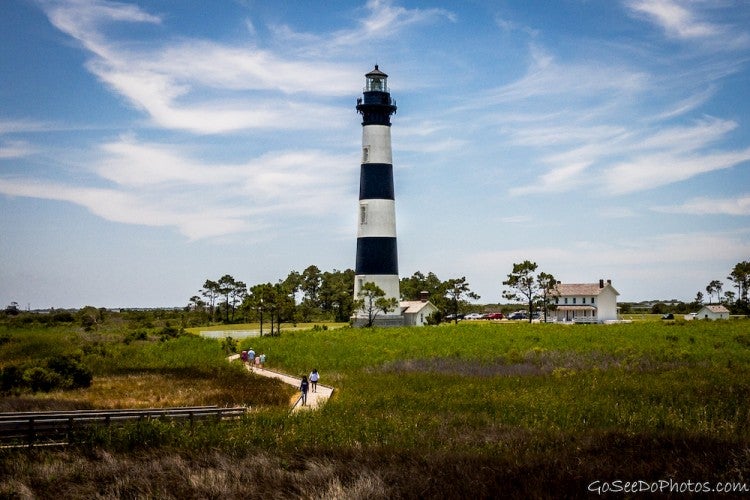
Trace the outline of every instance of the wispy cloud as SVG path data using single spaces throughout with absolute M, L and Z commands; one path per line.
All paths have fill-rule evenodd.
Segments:
M 746 194 L 740 196 L 728 198 L 719 198 L 699 197 L 691 199 L 680 205 L 668 206 L 658 206 L 651 208 L 657 212 L 674 213 L 696 215 L 720 215 L 743 216 L 750 216 L 750 194 Z
M 633 12 L 643 15 L 653 22 L 661 27 L 671 36 L 682 38 L 691 38 L 713 36 L 722 31 L 721 27 L 713 23 L 701 20 L 699 16 L 689 8 L 689 3 L 672 0 L 632 0 L 626 4 Z
M 451 15 L 446 11 L 435 9 L 407 9 L 383 0 L 371 0 L 367 5 L 368 14 L 355 28 L 326 35 L 307 36 L 284 29 L 285 45 L 274 52 L 251 43 L 230 45 L 199 39 L 168 39 L 151 46 L 108 37 L 107 25 L 114 23 L 146 23 L 158 26 L 164 22 L 161 18 L 132 5 L 101 0 L 90 2 L 72 0 L 43 3 L 52 24 L 81 43 L 91 56 L 87 68 L 112 90 L 123 96 L 136 108 L 146 113 L 156 126 L 202 134 L 212 134 L 247 129 L 313 129 L 323 122 L 334 125 L 343 121 L 342 112 L 339 108 L 303 99 L 289 99 L 294 95 L 312 95 L 323 97 L 346 95 L 360 84 L 355 79 L 361 70 L 338 61 L 331 62 L 332 52 L 344 48 L 349 51 L 373 38 L 385 39 L 413 24 Z
M 469 106 L 456 108 L 457 113 L 474 109 L 478 122 L 487 127 L 495 127 L 504 144 L 525 150 L 535 165 L 546 170 L 530 182 L 509 188 L 510 195 L 522 195 L 596 188 L 602 194 L 625 194 L 678 182 L 715 170 L 730 168 L 748 160 L 746 149 L 721 149 L 721 145 L 738 126 L 737 121 L 708 116 L 686 119 L 715 95 L 718 80 L 727 75 L 727 68 L 702 59 L 688 73 L 678 66 L 662 66 L 657 74 L 639 61 L 609 63 L 595 58 L 584 61 L 562 62 L 535 42 L 531 48 L 532 60 L 526 73 L 519 79 L 481 94 Z M 650 102 L 658 102 L 658 108 L 649 107 Z M 613 60 L 626 60 L 623 55 Z
M 22 158 L 31 154 L 34 152 L 34 148 L 26 141 L 16 140 L 4 140 L 0 139 L 0 159 Z
M 378 41 L 390 39 L 412 26 L 421 24 L 434 23 L 442 20 L 455 21 L 456 17 L 452 12 L 441 8 L 411 9 L 398 5 L 390 0 L 368 0 L 363 9 L 365 14 L 359 18 L 355 26 L 325 34 L 317 34 L 297 31 L 286 25 L 274 26 L 275 38 L 285 46 L 291 43 L 295 46 L 294 51 L 298 56 L 315 57 L 350 54 L 353 47 L 358 47 Z
M 93 213 L 110 221 L 153 226 L 173 226 L 191 240 L 254 230 L 267 226 L 273 218 L 285 214 L 295 214 L 301 219 L 340 212 L 339 200 L 348 200 L 348 192 L 355 183 L 349 157 L 338 157 L 320 151 L 270 152 L 243 164 L 223 164 L 200 161 L 174 145 L 139 142 L 131 138 L 101 145 L 99 159 L 87 168 L 111 186 L 106 188 L 78 186 L 60 181 L 46 181 L 28 178 L 0 179 L 0 194 L 64 201 L 84 206 Z
M 625 0 L 625 6 L 633 16 L 645 19 L 662 29 L 667 37 L 688 43 L 693 47 L 699 47 L 703 50 L 721 52 L 738 48 L 747 48 L 750 43 L 750 36 L 747 31 L 747 27 L 742 25 L 736 26 L 729 22 L 718 22 L 711 19 L 712 10 L 725 7 L 725 2 L 678 0 Z

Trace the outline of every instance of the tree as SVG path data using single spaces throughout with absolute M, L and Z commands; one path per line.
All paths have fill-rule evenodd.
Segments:
M 543 272 L 536 276 L 534 274 L 538 267 L 537 263 L 526 260 L 521 263 L 514 263 L 512 272 L 508 275 L 508 279 L 502 283 L 511 289 L 502 292 L 503 297 L 509 300 L 527 303 L 529 312 L 529 322 L 531 322 L 535 306 L 538 302 L 546 303 L 553 294 L 556 283 L 553 276 Z
M 206 280 L 200 293 L 206 298 L 208 302 L 209 312 L 210 321 L 214 321 L 215 304 L 216 300 L 220 295 L 220 288 L 218 283 L 214 281 L 210 280 Z
M 274 297 L 275 293 L 272 286 L 269 282 L 265 284 L 258 284 L 251 287 L 249 295 L 248 294 L 240 307 L 246 317 L 250 317 L 258 318 L 260 323 L 260 335 L 263 336 L 264 311 L 266 314 L 265 318 L 269 318 L 271 307 L 273 307 L 275 301 Z
M 302 273 L 300 287 L 304 295 L 303 301 L 305 301 L 312 307 L 319 307 L 320 303 L 319 294 L 322 283 L 322 274 L 318 266 L 310 265 Z
M 694 303 L 696 306 L 700 306 L 703 302 L 704 298 L 703 293 L 699 291 L 699 293 L 698 291 L 694 300 Z
M 715 292 L 717 296 L 717 302 L 720 302 L 720 296 L 723 286 L 722 282 L 718 280 L 712 280 L 706 287 L 706 291 L 709 296 L 709 303 L 711 303 L 711 297 Z
M 744 261 L 736 264 L 727 279 L 732 282 L 737 289 L 736 300 L 734 304 L 734 313 L 737 314 L 744 312 L 750 312 L 750 308 L 748 306 L 748 290 L 750 287 L 750 261 Z
M 425 276 L 422 272 L 417 271 L 410 277 L 400 279 L 400 292 L 402 300 L 420 300 L 422 292 L 427 292 L 429 300 L 439 309 L 444 309 L 446 305 L 445 292 L 446 294 L 446 286 L 434 273 L 430 272 Z
M 479 299 L 481 297 L 470 290 L 470 286 L 465 277 L 460 277 L 462 278 L 448 280 L 444 283 L 445 295 L 452 307 L 455 323 L 458 322 L 459 309 L 462 309 L 467 303 L 467 298 L 475 300 Z
M 327 313 L 331 315 L 335 321 L 342 322 L 348 321 L 355 309 L 354 288 L 354 281 L 355 275 L 352 269 L 341 271 L 335 269 L 331 272 L 324 272 L 322 276 L 321 285 L 319 292 L 320 306 L 323 313 Z
M 394 309 L 398 306 L 398 302 L 395 297 L 387 298 L 385 292 L 374 283 L 367 281 L 362 287 L 359 293 L 359 298 L 355 302 L 355 306 L 356 310 L 361 310 L 365 312 L 367 316 L 367 327 L 372 327 L 378 314 L 387 312 Z
M 552 300 L 557 295 L 556 290 L 557 282 L 553 275 L 541 271 L 537 278 L 537 284 L 541 293 L 538 303 L 542 310 L 544 315 L 543 318 L 546 324 L 548 310 L 553 307 Z
M 224 298 L 223 306 L 225 314 L 225 322 L 229 323 L 233 321 L 237 304 L 242 302 L 247 293 L 247 287 L 244 282 L 235 280 L 231 275 L 226 274 L 219 279 L 217 283 L 218 287 L 218 294 Z

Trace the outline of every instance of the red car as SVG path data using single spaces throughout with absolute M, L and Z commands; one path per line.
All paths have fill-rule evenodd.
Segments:
M 497 320 L 504 319 L 504 315 L 501 313 L 497 312 L 495 313 L 490 313 L 486 315 L 486 318 L 490 320 Z

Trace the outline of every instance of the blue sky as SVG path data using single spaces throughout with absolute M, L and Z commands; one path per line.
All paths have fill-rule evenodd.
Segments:
M 690 300 L 713 279 L 725 281 L 734 264 L 750 258 L 750 3 L 725 0 L 402 1 L 265 2 L 248 0 L 200 2 L 73 0 L 4 0 L 0 24 L 0 304 L 16 301 L 24 307 L 121 307 L 185 305 L 206 280 L 229 274 L 250 284 L 278 280 L 313 263 L 324 270 L 354 267 L 361 126 L 355 107 L 367 73 L 376 63 L 388 74 L 391 92 L 399 107 L 392 126 L 400 275 L 433 271 L 443 280 L 464 275 L 483 302 L 501 301 L 502 284 L 514 263 L 529 259 L 565 283 L 611 279 L 625 301 L 657 298 Z

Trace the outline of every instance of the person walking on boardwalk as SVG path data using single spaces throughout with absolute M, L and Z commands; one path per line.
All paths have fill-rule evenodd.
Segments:
M 304 374 L 302 377 L 300 387 L 302 403 L 303 406 L 306 405 L 308 390 L 309 386 L 307 378 Z
M 317 392 L 316 391 L 317 383 L 319 379 L 319 374 L 317 369 L 313 369 L 309 376 L 309 380 L 311 384 L 311 388 L 313 393 Z

